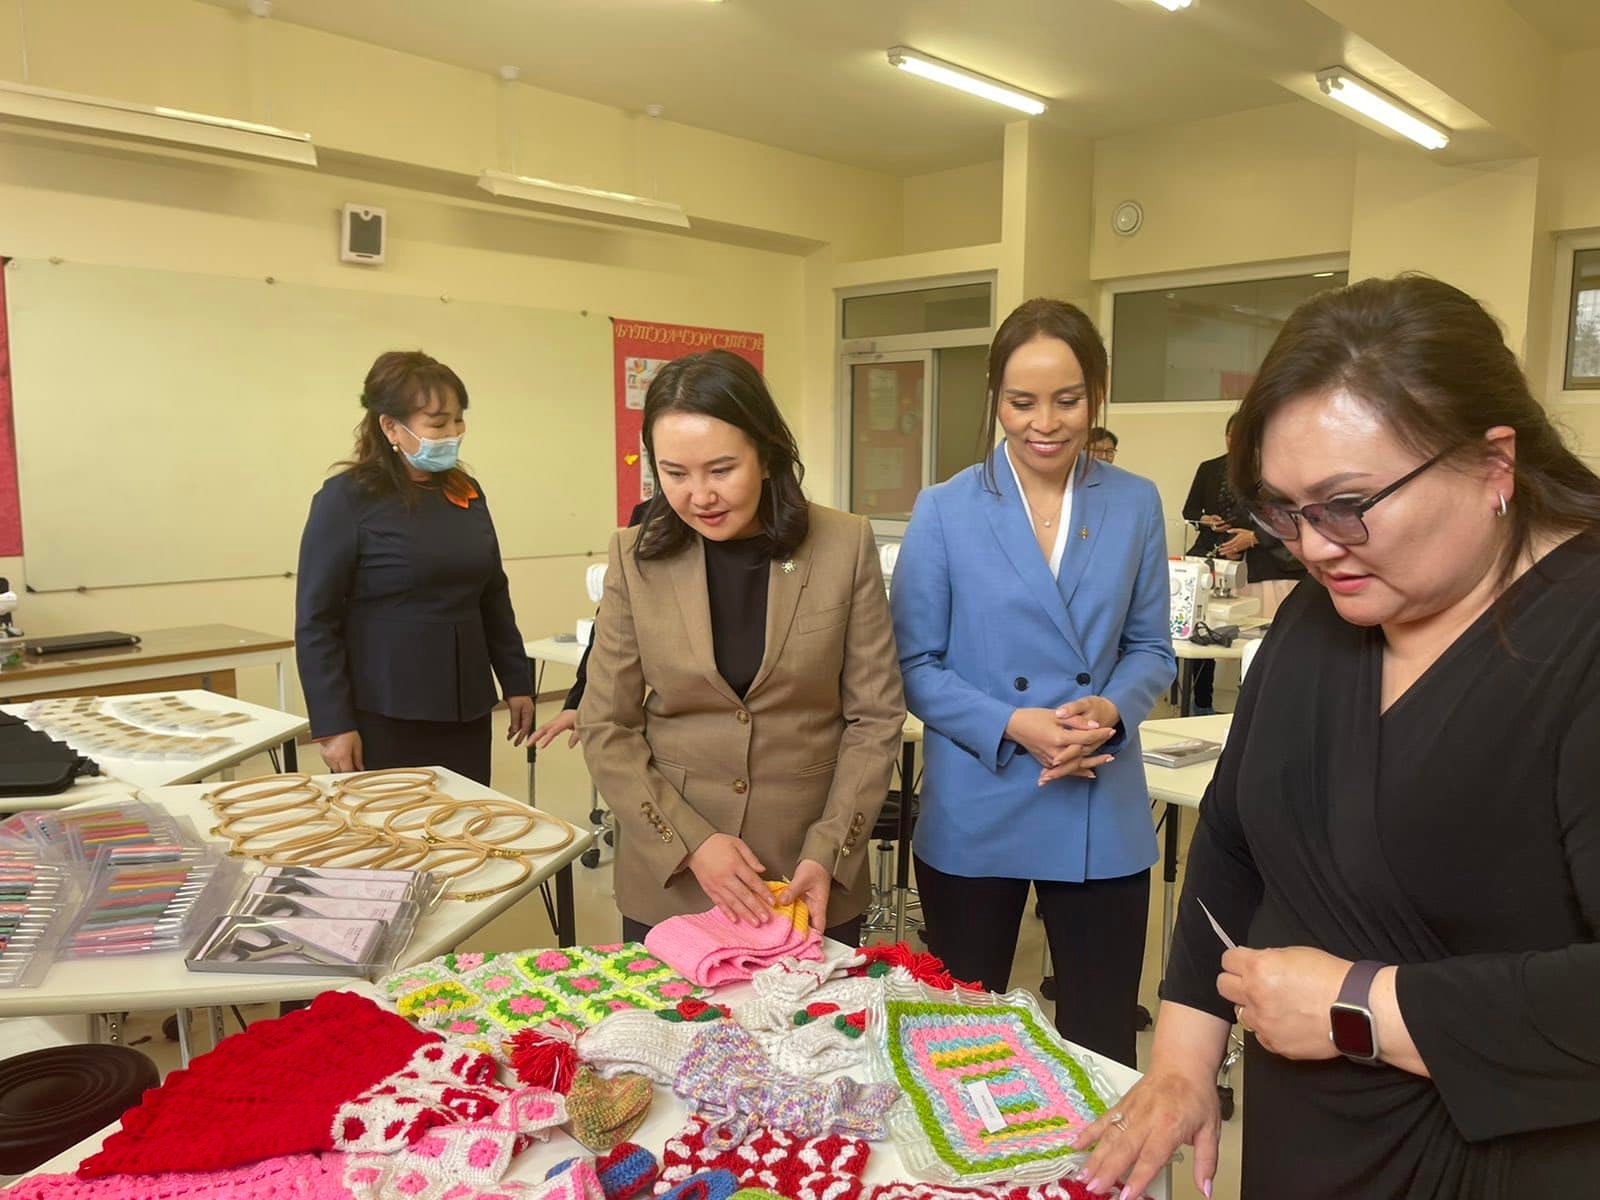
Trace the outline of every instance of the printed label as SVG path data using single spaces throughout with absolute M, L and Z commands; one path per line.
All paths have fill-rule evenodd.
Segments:
M 995 1133 L 1004 1130 L 1006 1126 L 1004 1118 L 990 1092 L 987 1084 L 982 1081 L 975 1081 L 965 1085 L 968 1092 L 971 1097 L 979 1117 L 988 1132 Z

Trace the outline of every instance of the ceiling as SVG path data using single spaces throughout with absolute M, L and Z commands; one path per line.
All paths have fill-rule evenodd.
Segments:
M 1600 0 L 1509 0 L 1510 7 L 1515 10 L 1559 50 L 1566 51 L 1600 48 Z
M 415 0 L 273 0 L 271 17 L 488 73 L 513 64 L 528 84 L 634 111 L 659 103 L 668 119 L 866 168 L 909 174 L 1001 158 L 1004 124 L 1020 115 L 906 75 L 888 66 L 884 51 L 903 43 L 1002 79 L 1052 100 L 1048 122 L 1095 138 L 1174 120 L 1282 103 L 1288 98 L 1273 82 L 1209 52 L 1196 54 L 1191 39 L 1197 22 L 1167 13 L 1149 0 L 918 0 L 913 4 L 877 0 Z M 245 0 L 206 0 L 243 13 Z
M 1285 102 L 1319 67 L 1350 58 L 1349 39 L 1313 5 L 1281 0 L 1202 0 L 1174 15 L 1144 0 L 601 0 L 271 0 L 271 17 L 483 72 L 516 66 L 524 83 L 636 112 L 660 104 L 667 119 L 865 168 L 907 175 L 1001 158 L 1004 126 L 1018 114 L 895 71 L 883 51 L 902 43 L 1012 83 L 1052 101 L 1044 121 L 1088 138 Z M 1600 44 L 1600 0 L 1507 0 L 1545 37 L 1562 50 Z M 246 0 L 204 0 L 245 18 Z

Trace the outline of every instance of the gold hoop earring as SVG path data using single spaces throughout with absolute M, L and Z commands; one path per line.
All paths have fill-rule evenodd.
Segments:
M 1508 508 L 1506 499 L 1503 494 L 1497 493 L 1499 501 L 1498 518 L 1505 518 L 1508 514 Z

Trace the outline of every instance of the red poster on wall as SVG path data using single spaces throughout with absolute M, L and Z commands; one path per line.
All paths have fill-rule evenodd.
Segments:
M 8 260 L 0 258 L 0 556 L 19 556 L 22 552 L 22 539 L 14 426 L 5 287 L 5 265 Z
M 634 506 L 654 494 L 654 478 L 645 459 L 642 437 L 644 399 L 650 383 L 663 364 L 692 353 L 721 348 L 742 356 L 759 370 L 764 370 L 764 334 L 612 318 L 614 337 L 615 403 L 615 440 L 618 526 L 625 525 Z

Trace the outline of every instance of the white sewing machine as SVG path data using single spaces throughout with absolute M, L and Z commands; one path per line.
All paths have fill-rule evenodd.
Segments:
M 1172 637 L 1185 640 L 1193 633 L 1195 623 L 1202 620 L 1213 627 L 1236 623 L 1242 618 L 1254 615 L 1260 611 L 1260 600 L 1255 597 L 1240 597 L 1235 591 L 1247 581 L 1243 562 L 1233 560 L 1182 557 L 1169 559 L 1169 572 Z

